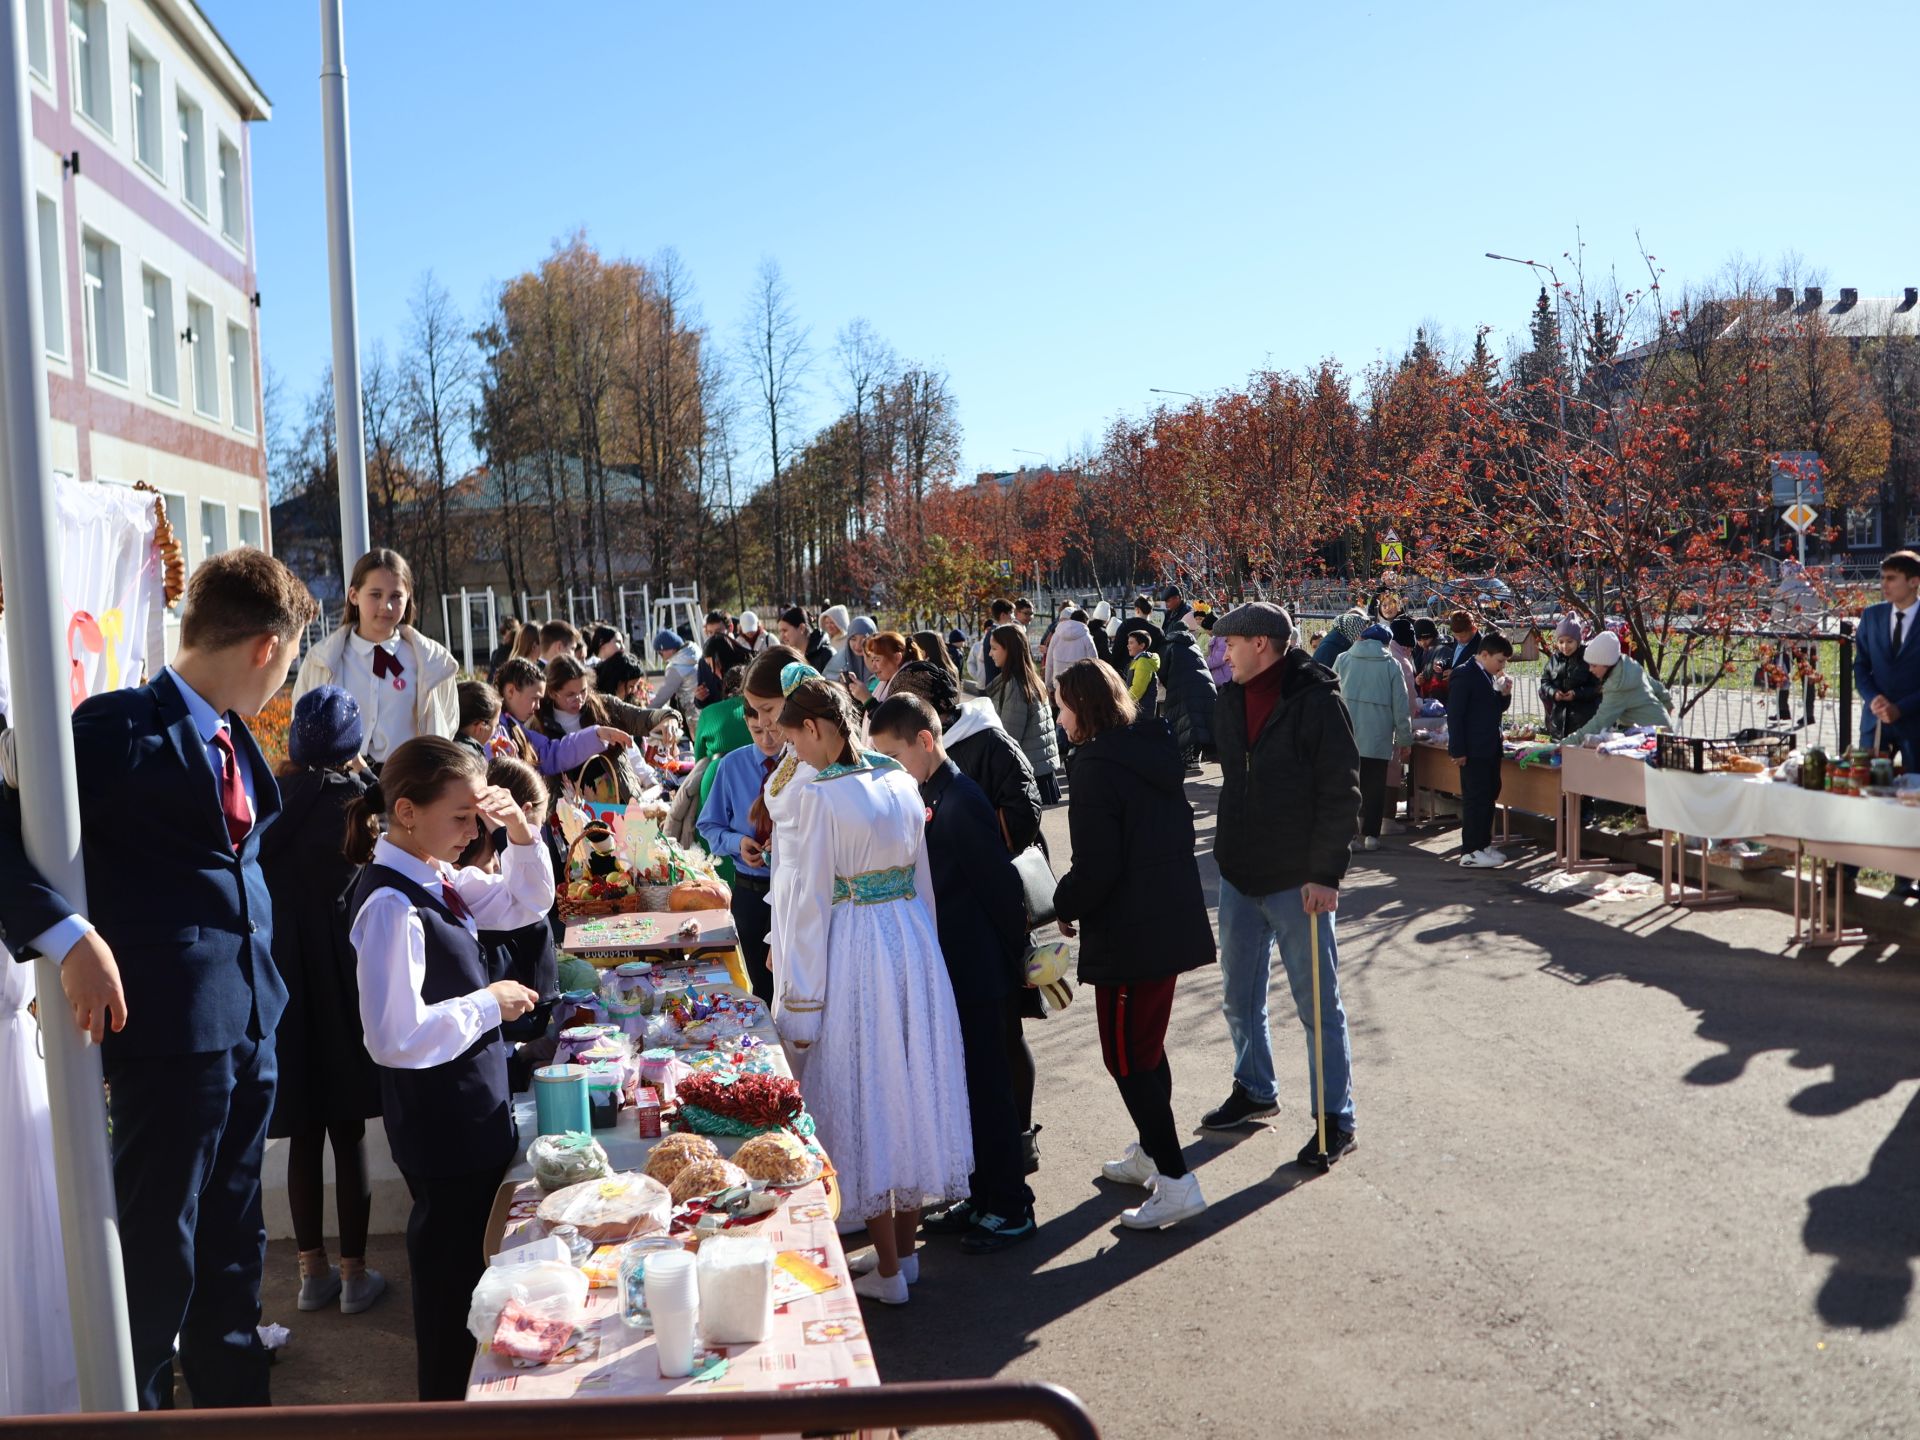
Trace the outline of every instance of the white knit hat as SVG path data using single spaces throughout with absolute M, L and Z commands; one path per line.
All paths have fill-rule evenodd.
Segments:
M 1101 623 L 1106 623 L 1111 620 L 1113 612 L 1111 604 L 1104 600 L 1100 600 L 1093 608 L 1091 615 L 1092 620 Z
M 1622 655 L 1621 643 L 1617 635 L 1608 630 L 1601 630 L 1585 647 L 1584 658 L 1589 665 L 1612 667 L 1620 662 Z
M 822 612 L 821 619 L 823 624 L 830 620 L 836 626 L 840 633 L 847 634 L 851 621 L 850 613 L 846 605 L 835 605 Z
M 740 631 L 745 634 L 755 634 L 761 629 L 761 623 L 756 613 L 750 610 L 740 612 L 738 619 L 738 626 Z

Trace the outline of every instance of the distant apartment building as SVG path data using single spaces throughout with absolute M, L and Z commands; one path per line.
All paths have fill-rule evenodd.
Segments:
M 270 119 L 270 102 L 193 0 L 25 0 L 31 99 L 54 469 L 85 482 L 152 485 L 163 495 L 189 569 L 232 544 L 269 544 L 259 351 L 258 300 L 251 209 L 249 123 Z

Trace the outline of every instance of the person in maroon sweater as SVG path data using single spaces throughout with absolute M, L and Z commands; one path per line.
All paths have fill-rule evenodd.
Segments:
M 1309 1090 L 1316 1119 L 1325 1104 L 1327 1153 L 1320 1157 L 1317 1130 L 1299 1154 L 1300 1163 L 1326 1167 L 1354 1148 L 1354 1115 L 1347 1023 L 1338 981 L 1335 912 L 1360 812 L 1359 759 L 1351 722 L 1333 673 L 1293 646 L 1293 621 L 1284 609 L 1265 601 L 1242 605 L 1217 622 L 1214 633 L 1226 635 L 1233 681 L 1219 693 L 1214 734 L 1224 777 L 1214 839 L 1220 876 L 1219 923 L 1223 1005 L 1235 1051 L 1234 1083 L 1228 1099 L 1202 1119 L 1203 1129 L 1229 1132 L 1278 1114 L 1277 1087 L 1268 1021 L 1272 955 L 1277 945 L 1303 1031 L 1313 1033 L 1313 967 L 1318 965 L 1327 1095 Z M 1318 955 L 1311 940 L 1317 915 Z

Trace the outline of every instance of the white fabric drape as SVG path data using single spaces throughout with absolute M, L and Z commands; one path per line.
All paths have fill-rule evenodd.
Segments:
M 1920 809 L 1888 801 L 1802 790 L 1796 786 L 1719 774 L 1701 774 L 1649 768 L 1646 775 L 1646 806 L 1649 824 L 1657 829 L 1712 839 L 1736 839 L 1775 836 L 1818 842 L 1920 849 Z
M 40 1054 L 35 1021 L 26 1010 L 34 995 L 34 966 L 17 961 L 0 946 L 0 1098 L 0 1200 L 0 1304 L 0 1415 L 75 1413 L 79 1408 L 59 1216 L 51 1153 L 51 1128 L 45 1065 Z M 66 1007 L 57 995 L 49 1009 L 49 1023 L 66 1020 Z

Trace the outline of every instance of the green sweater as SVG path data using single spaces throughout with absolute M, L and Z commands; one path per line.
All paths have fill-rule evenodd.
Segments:
M 1632 726 L 1672 726 L 1671 699 L 1665 686 L 1636 661 L 1624 659 L 1610 670 L 1602 682 L 1599 708 L 1587 724 L 1567 737 L 1565 743 L 1577 745 L 1600 732 Z

